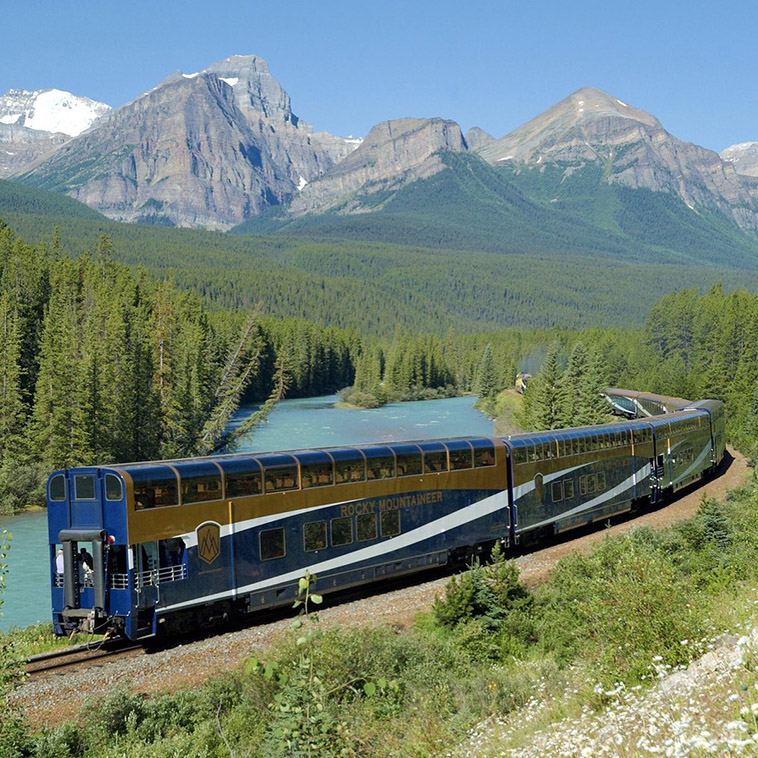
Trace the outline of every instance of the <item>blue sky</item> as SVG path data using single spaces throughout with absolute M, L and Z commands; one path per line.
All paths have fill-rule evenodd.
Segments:
M 440 116 L 458 121 L 465 129 L 477 125 L 500 137 L 582 86 L 594 86 L 657 116 L 673 135 L 718 150 L 736 142 L 758 141 L 758 3 L 725 1 L 718 5 L 644 0 L 594 2 L 449 0 L 383 0 L 377 3 L 283 0 L 279 2 L 139 0 L 119 4 L 110 0 L 7 0 L 2 9 L 3 41 L 0 51 L 0 95 L 12 88 L 34 89 L 56 87 L 118 106 L 149 89 L 173 71 L 195 72 L 232 54 L 258 54 L 268 61 L 271 71 L 291 97 L 294 112 L 320 130 L 363 136 L 378 121 L 403 116 Z

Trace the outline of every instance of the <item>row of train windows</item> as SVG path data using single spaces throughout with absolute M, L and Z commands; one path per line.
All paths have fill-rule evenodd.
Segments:
M 683 446 L 674 452 L 672 456 L 672 463 L 675 465 L 685 465 L 693 462 L 695 457 L 694 452 L 694 448 L 691 446 Z
M 513 454 L 514 462 L 518 464 L 529 463 L 614 448 L 624 446 L 630 442 L 626 431 L 619 431 L 600 434 L 592 437 L 577 437 L 553 440 L 548 442 L 538 443 L 528 447 L 516 447 Z M 633 431 L 633 439 L 635 443 L 648 442 L 652 440 L 652 431 L 648 429 L 638 429 Z
M 606 490 L 606 480 L 604 471 L 579 477 L 579 493 L 583 496 Z M 566 479 L 558 481 L 551 482 L 551 497 L 553 502 L 559 502 L 563 500 L 569 500 L 574 498 L 574 483 L 573 479 Z
M 226 473 L 226 495 L 222 496 L 221 477 L 216 475 L 185 478 L 181 479 L 182 503 L 193 503 L 263 494 L 264 489 L 268 493 L 385 479 L 468 469 L 495 465 L 494 447 L 470 450 L 449 450 L 425 452 L 422 459 L 421 453 L 399 454 L 395 457 L 383 457 L 309 464 L 288 465 L 264 469 L 263 476 L 260 472 Z M 139 509 L 173 505 L 177 505 L 177 489 L 175 481 L 144 480 L 134 483 L 135 508 Z
M 322 520 L 306 523 L 303 528 L 303 547 L 306 552 L 313 552 L 328 548 L 328 532 L 330 533 L 332 548 L 348 545 L 355 541 L 360 542 L 374 540 L 380 535 L 384 537 L 397 536 L 400 532 L 400 510 L 384 510 L 378 518 L 375 512 L 360 514 L 355 517 L 355 529 L 352 516 L 339 517 L 331 519 L 327 528 L 327 520 Z M 261 561 L 284 557 L 286 552 L 285 528 L 274 528 L 259 532 Z
M 95 479 L 94 474 L 78 474 L 73 477 L 74 500 L 92 500 L 96 498 Z M 107 501 L 119 501 L 123 499 L 123 489 L 121 480 L 113 474 L 105 474 L 105 496 Z M 55 475 L 50 481 L 49 492 L 50 500 L 59 502 L 66 500 L 66 486 L 64 474 Z

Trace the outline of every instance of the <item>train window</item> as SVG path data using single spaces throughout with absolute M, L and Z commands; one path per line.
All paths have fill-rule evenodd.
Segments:
M 74 483 L 75 499 L 80 500 L 91 499 L 95 499 L 95 488 L 94 475 L 74 475 Z
M 560 502 L 563 498 L 563 489 L 562 482 L 558 481 L 553 481 L 551 489 L 552 489 L 552 502 Z
M 284 491 L 298 488 L 298 474 L 296 466 L 285 466 L 281 467 L 265 469 L 265 488 L 266 492 Z
M 573 499 L 574 495 L 574 483 L 572 479 L 563 480 L 564 499 Z
M 513 455 L 514 462 L 517 464 L 522 464 L 526 463 L 527 459 L 527 452 L 525 448 L 521 447 L 516 447 L 518 448 L 514 448 Z
M 480 447 L 474 450 L 474 463 L 475 467 L 486 467 L 495 465 L 495 456 L 494 447 L 490 446 L 488 447 Z
M 49 497 L 51 501 L 64 501 L 66 498 L 65 478 L 63 474 L 58 474 L 51 479 L 49 485 Z
M 262 494 L 262 483 L 260 471 L 255 472 L 233 473 L 228 473 L 226 477 L 226 497 L 233 498 Z
M 284 557 L 286 551 L 285 546 L 285 536 L 283 528 L 275 528 L 261 531 L 259 535 L 260 545 L 260 556 L 261 560 L 269 560 Z
M 304 524 L 304 547 L 305 551 L 317 551 L 327 548 L 327 541 L 326 520 L 311 522 Z
M 527 458 L 530 463 L 536 462 L 537 459 L 536 450 L 534 447 L 530 446 L 527 450 Z
M 596 489 L 596 479 L 595 475 L 589 475 L 586 477 L 587 481 L 587 490 L 588 494 L 594 493 Z
M 420 452 L 416 453 L 405 453 L 397 455 L 397 476 L 421 475 L 422 471 L 422 457 Z
M 380 523 L 381 521 L 381 535 L 384 537 L 396 535 L 400 533 L 400 511 L 395 509 L 396 510 L 385 510 L 381 512 Z
M 121 480 L 116 475 L 110 474 L 105 474 L 105 486 L 106 500 L 113 501 L 118 501 L 122 499 L 123 495 L 123 490 Z
M 538 500 L 542 502 L 544 495 L 544 482 L 543 477 L 541 473 L 537 473 L 534 478 L 534 482 L 536 495 Z
M 451 450 L 449 452 L 450 470 L 458 470 L 469 469 L 473 467 L 472 458 L 472 453 L 471 449 L 465 450 Z
M 597 491 L 603 491 L 606 489 L 605 472 L 600 472 L 596 474 L 597 482 Z
M 365 481 L 365 467 L 363 457 L 358 459 L 340 460 L 335 461 L 335 483 L 340 484 L 345 483 Z
M 301 466 L 302 485 L 304 489 L 325 486 L 333 484 L 333 474 L 332 463 L 320 463 L 304 465 Z
M 558 442 L 559 456 L 564 458 L 567 454 L 566 445 L 566 440 L 561 438 Z
M 367 476 L 368 480 L 386 479 L 394 477 L 394 457 L 377 457 L 367 459 Z
M 351 516 L 335 518 L 331 520 L 331 531 L 332 545 L 335 547 L 346 545 L 353 542 L 353 522 Z
M 357 515 L 357 537 L 358 541 L 364 541 L 376 539 L 377 535 L 377 522 L 376 513 L 366 513 Z
M 212 475 L 211 476 L 189 477 L 182 477 L 181 481 L 182 497 L 182 503 L 191 503 L 204 502 L 221 499 L 222 495 L 221 490 L 221 482 L 220 475 L 216 476 Z
M 426 452 L 424 454 L 424 473 L 434 473 L 447 471 L 448 467 L 447 460 L 447 453 L 444 451 Z
M 179 491 L 176 485 L 176 479 L 145 479 L 140 482 L 134 482 L 134 507 L 138 509 L 145 508 L 158 508 L 169 505 L 176 505 L 179 501 Z

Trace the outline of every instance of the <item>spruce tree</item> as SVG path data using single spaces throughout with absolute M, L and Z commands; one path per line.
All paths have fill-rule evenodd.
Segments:
M 493 399 L 497 393 L 498 390 L 494 358 L 491 344 L 487 343 L 478 367 L 475 381 L 474 390 L 479 397 L 483 399 Z
M 537 430 L 545 430 L 562 428 L 571 424 L 565 415 L 566 409 L 566 389 L 559 363 L 557 346 L 553 345 L 550 349 L 544 364 L 533 389 L 528 388 L 532 395 L 531 426 Z

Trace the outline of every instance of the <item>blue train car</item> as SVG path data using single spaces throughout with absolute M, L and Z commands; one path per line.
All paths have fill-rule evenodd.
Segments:
M 529 434 L 512 435 L 507 441 L 511 456 L 516 542 L 537 541 L 546 533 L 559 532 L 630 510 L 634 504 L 650 496 L 650 476 L 653 436 L 649 425 L 639 421 L 628 422 Z
M 60 549 L 66 558 L 61 572 L 53 565 L 53 615 L 56 632 L 111 629 L 134 639 L 161 633 L 168 634 L 258 609 L 292 602 L 305 569 L 319 575 L 319 590 L 325 592 L 462 558 L 509 534 L 511 524 L 507 476 L 507 449 L 500 439 L 462 438 L 451 440 L 210 458 L 75 469 L 55 473 L 48 482 L 48 497 L 51 557 Z

